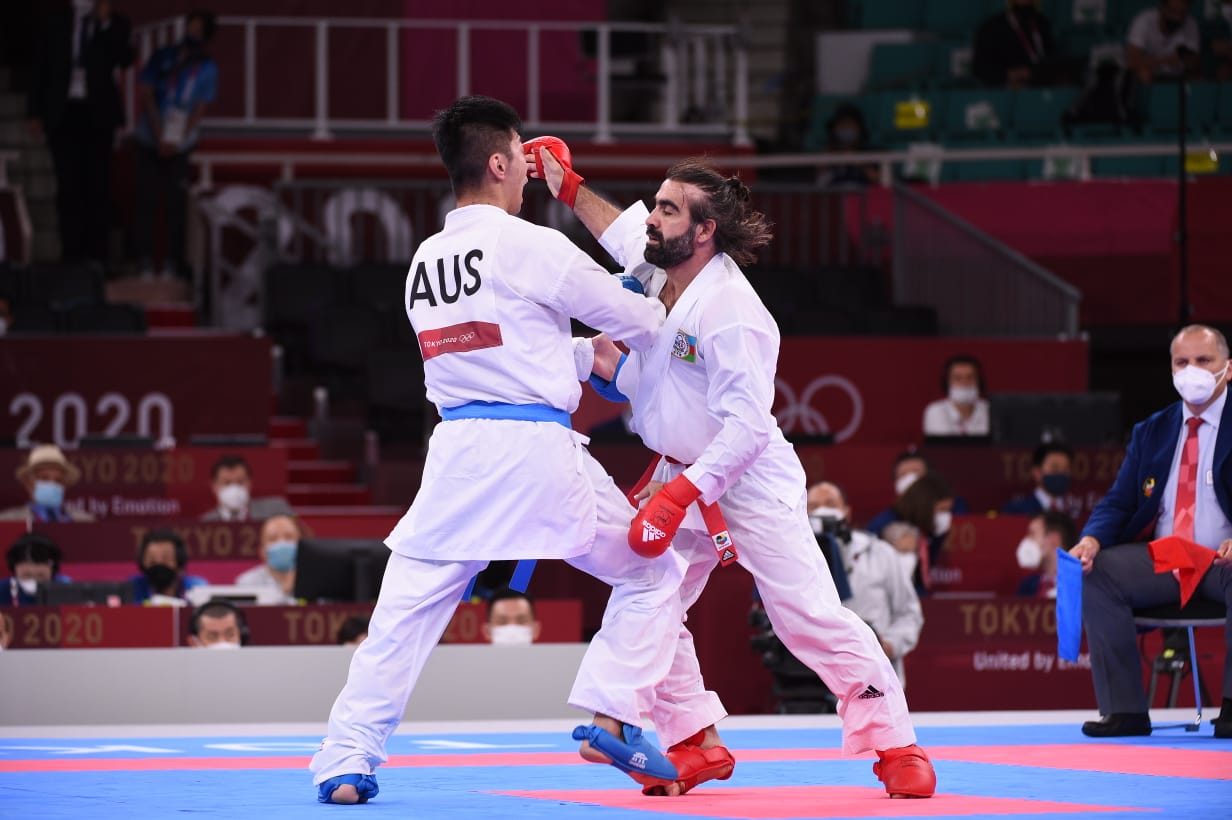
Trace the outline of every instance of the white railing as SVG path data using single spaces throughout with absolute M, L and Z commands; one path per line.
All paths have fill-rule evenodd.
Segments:
M 657 24 L 596 22 L 443 20 L 223 16 L 218 19 L 220 31 L 233 26 L 243 31 L 243 66 L 220 65 L 220 72 L 242 71 L 244 95 L 242 116 L 206 116 L 204 127 L 245 131 L 283 129 L 306 132 L 322 140 L 339 133 L 360 131 L 393 133 L 428 129 L 428 118 L 405 117 L 401 111 L 403 35 L 412 32 L 437 32 L 455 42 L 454 97 L 482 90 L 473 87 L 472 74 L 487 56 L 473 48 L 476 33 L 503 32 L 520 39 L 526 50 L 525 65 L 510 65 L 509 71 L 525 71 L 527 107 L 522 113 L 527 130 L 587 134 L 599 142 L 611 142 L 618 136 L 723 136 L 738 145 L 751 145 L 748 129 L 748 60 L 739 27 L 730 25 Z M 330 62 L 331 33 L 342 29 L 383 31 L 385 44 L 384 117 L 342 117 L 331 111 Z M 552 120 L 543 118 L 544 87 L 540 73 L 542 36 L 553 32 L 595 37 L 594 119 Z M 263 60 L 279 60 L 282 55 L 261 50 L 261 34 L 278 29 L 308 29 L 313 37 L 311 77 L 314 87 L 312 109 L 298 116 L 276 117 L 261 114 L 258 78 Z M 653 44 L 657 92 L 644 105 L 660 109 L 654 121 L 625 122 L 613 117 L 613 85 L 626 77 L 612 50 L 613 35 L 640 35 Z M 182 32 L 182 19 L 167 19 L 135 29 L 141 65 L 155 48 L 174 42 Z M 127 74 L 129 122 L 133 122 L 136 104 L 134 71 Z M 448 75 L 431 78 L 433 82 L 448 83 Z

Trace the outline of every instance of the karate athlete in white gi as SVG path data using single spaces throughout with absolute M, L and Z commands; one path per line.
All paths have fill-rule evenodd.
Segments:
M 441 232 L 424 240 L 414 255 L 404 297 L 423 355 L 427 395 L 443 416 L 430 440 L 421 488 L 411 507 L 385 541 L 392 551 L 366 639 L 355 651 L 345 685 L 331 711 L 327 736 L 309 765 L 320 802 L 359 804 L 378 794 L 373 770 L 387 759 L 386 744 L 399 723 L 415 683 L 473 577 L 492 560 L 558 557 L 613 586 L 602 628 L 589 645 L 568 702 L 595 715 L 594 724 L 574 731 L 586 759 L 612 763 L 643 783 L 671 783 L 678 775 L 666 757 L 642 736 L 638 723 L 655 703 L 655 688 L 670 671 L 681 614 L 678 592 L 686 563 L 672 551 L 650 562 L 628 550 L 627 525 L 635 511 L 568 423 L 580 399 L 579 371 L 588 376 L 594 357 L 589 340 L 575 346 L 570 334 L 570 316 L 645 349 L 654 343 L 664 314 L 661 304 L 630 292 L 558 232 L 517 219 L 528 174 L 516 113 L 507 104 L 484 97 L 463 97 L 435 117 L 434 138 L 458 199 Z
M 776 634 L 795 656 L 816 672 L 836 696 L 843 721 L 845 754 L 878 751 L 874 770 L 892 797 L 929 797 L 935 792 L 935 772 L 917 741 L 899 680 L 870 628 L 842 604 L 808 521 L 804 469 L 771 413 L 779 340 L 778 327 L 738 266 L 755 260 L 754 250 L 770 240 L 769 224 L 748 205 L 749 190 L 735 178 L 724 178 L 699 161 L 686 161 L 670 169 L 650 213 L 640 202 L 622 212 L 583 186 L 575 195 L 574 211 L 614 258 L 670 311 L 653 348 L 623 354 L 605 338 L 596 339 L 596 377 L 632 403 L 632 429 L 662 458 L 638 498 L 647 500 L 630 529 L 630 545 L 644 555 L 658 555 L 669 541 L 690 563 L 681 591 L 682 607 L 686 613 L 699 597 L 711 571 L 734 550 L 740 563 L 753 575 Z M 722 745 L 713 723 L 727 715 L 716 694 L 705 690 L 690 633 L 682 626 L 671 672 L 659 687 L 652 716 L 657 734 L 682 777 L 668 788 L 647 786 L 646 793 L 680 794 L 705 780 L 730 777 L 735 760 Z M 542 158 L 543 176 L 554 194 L 576 174 L 548 137 L 527 143 Z M 724 519 L 703 519 L 696 502 L 718 506 Z

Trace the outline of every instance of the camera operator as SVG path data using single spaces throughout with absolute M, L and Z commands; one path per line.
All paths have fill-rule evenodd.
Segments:
M 807 500 L 810 520 L 823 552 L 838 546 L 841 570 L 845 573 L 851 594 L 842 602 L 870 625 L 904 685 L 903 657 L 916 646 L 923 623 L 923 615 L 918 596 L 894 547 L 867 532 L 850 528 L 851 512 L 845 492 L 835 482 L 823 481 L 809 488 Z

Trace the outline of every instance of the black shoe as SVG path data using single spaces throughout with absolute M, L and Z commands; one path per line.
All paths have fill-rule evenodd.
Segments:
M 1150 736 L 1152 729 L 1148 713 L 1116 713 L 1102 718 L 1098 721 L 1089 721 L 1084 723 L 1082 727 L 1083 734 L 1090 737 L 1109 737 Z
M 1228 698 L 1224 698 L 1222 704 L 1220 715 L 1212 721 L 1214 728 L 1214 736 L 1217 738 L 1232 739 L 1232 699 Z

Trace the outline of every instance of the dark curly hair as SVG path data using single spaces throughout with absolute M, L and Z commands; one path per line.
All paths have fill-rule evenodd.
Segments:
M 690 158 L 676 164 L 667 171 L 667 179 L 697 187 L 703 192 L 704 198 L 693 197 L 688 200 L 692 224 L 697 225 L 710 218 L 716 222 L 715 243 L 718 250 L 728 254 L 739 266 L 752 265 L 757 260 L 756 250 L 770 242 L 773 237 L 771 225 L 762 213 L 750 208 L 751 192 L 737 177 L 724 177 L 712 168 L 704 159 Z

